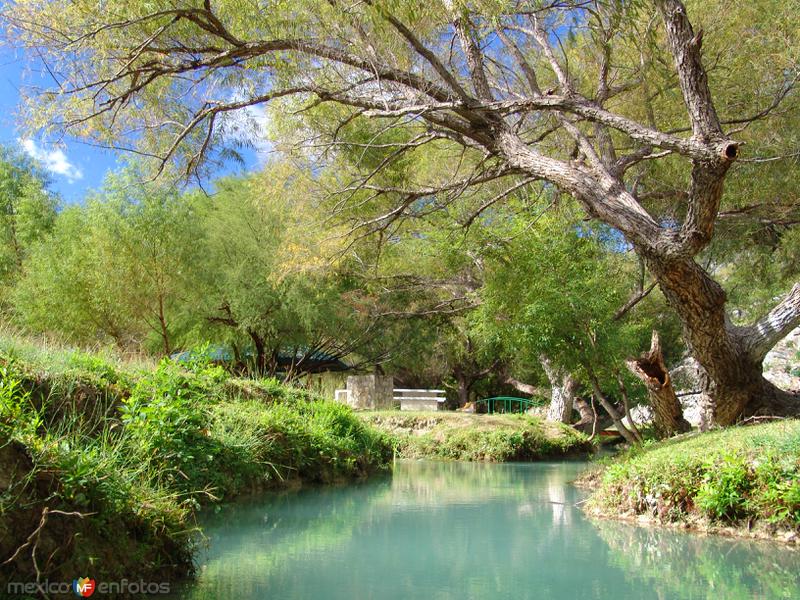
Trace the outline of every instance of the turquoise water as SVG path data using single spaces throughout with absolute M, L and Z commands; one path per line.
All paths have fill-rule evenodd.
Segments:
M 425 462 L 397 462 L 393 475 L 355 485 L 273 493 L 226 507 L 204 517 L 203 525 L 210 544 L 201 557 L 197 580 L 180 589 L 176 598 L 188 600 L 267 599 L 524 599 L 703 599 L 800 598 L 800 552 L 777 545 L 642 528 L 616 522 L 587 520 L 575 505 L 584 495 L 569 484 L 584 466 L 578 463 L 494 464 Z

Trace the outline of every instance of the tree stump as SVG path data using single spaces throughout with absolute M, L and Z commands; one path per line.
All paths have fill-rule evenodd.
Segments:
M 680 433 L 690 431 L 692 427 L 683 416 L 682 408 L 674 390 L 669 373 L 665 366 L 658 332 L 653 330 L 650 350 L 636 359 L 629 359 L 625 362 L 629 370 L 643 382 L 648 392 L 654 411 L 654 423 L 657 436 L 662 439 Z

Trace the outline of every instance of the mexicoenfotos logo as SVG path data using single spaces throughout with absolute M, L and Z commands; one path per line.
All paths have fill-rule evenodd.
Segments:
M 73 580 L 72 586 L 75 594 L 80 597 L 90 597 L 94 592 L 96 588 L 96 584 L 95 580 L 84 577 Z
M 136 596 L 144 594 L 154 595 L 170 593 L 170 582 L 147 582 L 143 580 L 131 581 L 126 578 L 116 581 L 102 581 L 98 583 L 88 577 L 80 577 L 73 580 L 71 584 L 67 581 L 54 581 L 24 582 L 16 581 L 8 582 L 5 591 L 8 596 L 40 596 L 47 597 L 51 595 L 68 596 L 70 589 L 76 596 L 86 598 L 91 596 L 96 592 L 100 597 L 107 594 L 115 596 Z M 0 588 L 0 598 L 5 598 L 4 591 Z

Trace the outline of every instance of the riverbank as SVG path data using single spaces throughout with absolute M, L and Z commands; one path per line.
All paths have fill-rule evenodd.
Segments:
M 162 581 L 190 573 L 197 535 L 194 517 L 197 508 L 266 488 L 294 485 L 298 482 L 329 482 L 361 478 L 389 466 L 393 452 L 387 437 L 356 418 L 349 408 L 269 380 L 257 381 L 232 378 L 221 369 L 201 360 L 178 365 L 166 360 L 158 364 L 134 363 L 59 347 L 44 348 L 15 338 L 0 339 L 0 563 L 0 580 L 28 582 L 37 580 L 70 581 L 80 574 L 108 582 L 120 579 Z
M 571 456 L 587 456 L 593 448 L 584 435 L 565 425 L 547 422 L 535 417 L 513 414 L 493 415 L 447 412 L 376 411 L 356 413 L 363 421 L 384 432 L 391 437 L 398 458 L 427 458 L 448 460 L 501 462 L 538 460 L 548 458 Z
M 585 506 L 587 513 L 596 517 L 621 519 L 734 536 L 769 539 L 795 544 L 800 540 L 800 420 L 785 420 L 758 425 L 737 427 L 706 433 L 689 434 L 639 449 L 632 449 L 588 473 L 576 483 L 595 490 Z

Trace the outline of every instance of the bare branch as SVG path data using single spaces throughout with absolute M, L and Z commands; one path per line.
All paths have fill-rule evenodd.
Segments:
M 618 321 L 621 319 L 640 302 L 650 294 L 657 285 L 657 281 L 654 281 L 646 288 L 639 291 L 635 294 L 621 307 L 617 310 L 613 317 L 613 321 Z
M 746 339 L 751 356 L 760 362 L 769 351 L 795 328 L 800 326 L 800 283 L 796 283 L 788 294 L 773 308 L 752 325 L 741 329 L 741 335 Z
M 723 132 L 713 104 L 705 70 L 701 58 L 702 30 L 695 33 L 689 20 L 685 6 L 680 0 L 656 0 L 655 4 L 661 13 L 665 25 L 670 48 L 673 55 L 684 100 L 692 125 L 694 135 L 706 141 L 722 138 Z
M 474 88 L 479 98 L 485 101 L 490 101 L 494 100 L 487 78 L 485 70 L 483 55 L 478 46 L 475 36 L 474 30 L 472 25 L 467 17 L 462 17 L 455 20 L 455 27 L 461 41 L 464 52 L 466 56 L 469 67 Z

